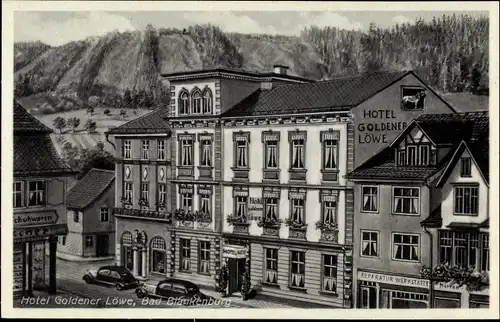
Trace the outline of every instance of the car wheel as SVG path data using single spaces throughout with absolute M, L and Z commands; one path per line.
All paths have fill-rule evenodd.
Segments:
M 84 275 L 84 280 L 87 284 L 91 284 L 92 282 L 92 280 L 90 276 L 86 275 L 85 277 Z
M 145 296 L 144 292 L 143 292 L 139 290 L 139 291 L 136 292 L 136 293 L 139 299 L 140 298 L 144 298 Z
M 120 291 L 123 289 L 123 286 L 120 284 L 116 284 L 116 288 L 119 292 Z

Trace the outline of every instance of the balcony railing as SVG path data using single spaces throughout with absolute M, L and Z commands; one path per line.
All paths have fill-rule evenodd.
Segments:
M 113 210 L 113 214 L 117 217 L 142 218 L 155 220 L 164 221 L 168 223 L 172 223 L 172 214 L 168 213 L 151 210 L 142 210 L 136 209 L 122 208 L 115 207 Z

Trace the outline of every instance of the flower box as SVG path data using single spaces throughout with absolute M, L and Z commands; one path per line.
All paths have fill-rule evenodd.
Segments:
M 186 211 L 183 209 L 178 209 L 173 212 L 174 219 L 175 219 L 178 221 L 194 221 L 195 217 L 195 215 L 194 213 L 190 211 Z
M 478 291 L 485 287 L 489 286 L 489 272 L 485 271 L 478 271 L 472 266 L 466 267 L 452 266 L 447 263 L 442 263 L 433 268 L 424 265 L 420 272 L 422 277 L 433 282 L 448 282 L 452 284 L 456 284 L 460 287 L 465 285 L 469 291 Z
M 204 212 L 200 211 L 195 213 L 195 220 L 200 223 L 211 223 L 212 221 L 212 215 L 209 213 Z
M 270 218 L 265 217 L 261 217 L 257 223 L 258 228 L 259 227 L 270 228 L 279 228 L 281 225 L 283 221 L 282 219 Z

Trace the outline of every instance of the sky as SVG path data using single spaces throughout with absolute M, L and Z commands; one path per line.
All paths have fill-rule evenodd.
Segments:
M 197 24 L 213 24 L 219 26 L 223 31 L 260 34 L 299 35 L 304 28 L 310 26 L 324 27 L 329 26 L 344 29 L 367 30 L 372 21 L 382 28 L 390 27 L 398 23 L 413 23 L 418 17 L 429 21 L 433 16 L 452 15 L 453 11 L 341 11 L 193 11 L 63 11 L 15 11 L 14 16 L 14 41 L 40 41 L 53 46 L 61 45 L 71 41 L 81 40 L 91 36 L 98 36 L 114 31 L 143 30 L 148 23 L 152 24 L 156 28 L 176 28 L 181 29 Z M 488 16 L 488 11 L 459 11 L 456 15 L 467 14 L 475 17 Z

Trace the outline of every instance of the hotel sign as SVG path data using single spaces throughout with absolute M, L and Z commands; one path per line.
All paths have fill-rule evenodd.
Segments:
M 238 259 L 242 258 L 246 258 L 246 253 L 247 251 L 245 247 L 236 245 L 233 245 L 229 246 L 229 245 L 223 247 L 223 257 L 228 258 L 234 258 Z
M 360 280 L 379 283 L 384 283 L 405 286 L 417 287 L 428 288 L 429 286 L 429 281 L 424 279 L 406 277 L 390 275 L 374 273 L 361 271 L 358 271 L 358 279 Z
M 59 217 L 56 211 L 52 210 L 53 211 L 48 211 L 28 213 L 14 214 L 14 220 L 13 218 L 14 227 L 38 226 L 42 226 L 49 225 L 57 223 Z

